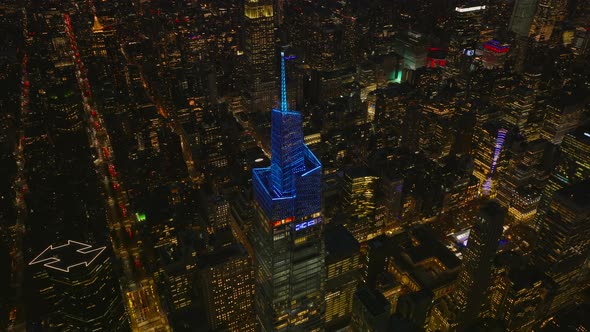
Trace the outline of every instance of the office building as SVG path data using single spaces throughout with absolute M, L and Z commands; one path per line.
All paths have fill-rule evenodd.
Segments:
M 536 215 L 537 209 L 540 199 L 540 192 L 535 188 L 531 186 L 525 187 L 518 187 L 514 192 L 510 201 L 510 206 L 508 210 L 508 213 L 510 220 L 520 223 L 529 223 L 533 221 Z
M 450 30 L 451 35 L 447 57 L 450 67 L 452 73 L 464 72 L 468 70 L 474 56 L 479 40 L 483 17 L 486 9 L 485 5 L 470 4 L 469 6 L 459 6 L 454 9 Z
M 51 245 L 31 261 L 29 265 L 37 269 L 45 269 L 51 287 L 55 296 L 51 326 L 63 331 L 94 331 L 98 330 L 121 331 L 129 331 L 129 321 L 126 313 L 117 279 L 115 276 L 111 260 L 105 247 L 97 247 L 76 241 L 68 240 L 65 244 Z
M 275 68 L 275 58 L 274 7 L 273 0 L 244 0 L 244 6 L 243 47 L 245 59 L 245 70 L 246 78 L 244 88 L 244 97 L 249 111 L 263 112 L 272 107 L 275 100 L 276 93 Z
M 390 304 L 384 296 L 379 291 L 364 287 L 354 293 L 352 319 L 350 327 L 352 332 L 384 332 L 388 331 L 390 316 Z
M 193 302 L 193 279 L 195 267 L 194 261 L 189 261 L 186 259 L 178 261 L 163 267 L 159 272 L 162 281 L 160 286 L 170 312 L 180 312 L 190 309 Z
M 504 117 L 506 122 L 519 130 L 523 134 L 525 134 L 527 127 L 527 121 L 530 114 L 534 111 L 535 101 L 534 90 L 524 87 L 518 87 L 508 103 L 508 110 Z
M 529 35 L 538 41 L 548 41 L 552 35 L 557 21 L 562 11 L 565 11 L 565 1 L 561 0 L 538 0 L 535 15 L 534 15 L 530 30 Z
M 253 169 L 253 183 L 255 206 L 258 216 L 253 227 L 256 286 L 256 307 L 257 319 L 263 331 L 292 331 L 296 330 L 315 331 L 323 328 L 324 248 L 322 237 L 323 226 L 321 194 L 321 164 L 308 147 L 303 143 L 302 117 L 299 112 L 288 110 L 286 91 L 284 54 L 281 59 L 281 109 L 273 109 L 271 116 L 271 167 Z
M 431 311 L 434 300 L 434 294 L 428 289 L 422 290 L 401 295 L 398 300 L 396 311 L 396 316 L 407 324 L 414 327 L 417 330 L 423 330 L 428 326 L 429 320 L 429 315 Z
M 483 51 L 482 62 L 484 67 L 490 69 L 499 68 L 503 68 L 505 64 L 508 54 L 510 50 L 510 45 L 506 44 L 494 39 L 488 41 L 483 44 Z
M 587 54 L 590 48 L 590 32 L 584 27 L 579 27 L 575 30 L 571 47 L 576 55 L 583 55 Z
M 544 213 L 549 207 L 550 201 L 554 193 L 567 186 L 585 180 L 590 179 L 590 127 L 582 127 L 569 134 L 565 135 L 560 148 L 561 152 L 560 160 L 551 175 L 548 182 L 543 191 L 540 202 L 536 219 L 537 224 L 541 223 L 544 217 Z
M 536 11 L 537 5 L 537 0 L 517 0 L 514 4 L 513 11 L 510 19 L 509 28 L 516 36 L 517 38 L 528 37 L 531 26 L 532 21 Z
M 325 321 L 327 329 L 334 329 L 341 328 L 347 325 L 351 317 L 353 296 L 360 280 L 359 260 L 360 254 L 360 246 L 357 240 L 353 237 L 351 233 L 342 226 L 339 225 L 326 230 L 324 235 L 326 248 L 326 256 L 325 260 L 326 268 L 326 285 L 325 296 L 326 306 Z
M 427 331 L 436 331 L 445 332 L 456 331 L 458 324 L 458 313 L 456 304 L 451 296 L 445 296 L 436 301 L 433 305 L 429 318 L 428 327 Z
M 108 28 L 104 26 L 96 15 L 94 15 L 92 29 L 92 38 L 91 51 L 93 56 L 100 57 L 107 57 L 107 45 L 114 42 L 115 40 L 115 31 L 112 26 L 108 27 Z M 114 23 L 113 21 L 108 23 Z
M 408 31 L 405 33 L 396 35 L 394 42 L 394 51 L 403 58 L 402 68 L 400 73 L 396 75 L 396 80 L 399 76 L 399 80 L 403 82 L 412 80 L 414 76 L 414 71 L 426 65 L 426 61 L 428 50 L 426 36 L 413 31 Z
M 489 286 L 492 261 L 495 256 L 502 233 L 505 214 L 505 210 L 496 201 L 488 201 L 481 207 L 477 216 L 475 217 L 473 226 L 470 232 L 469 238 L 462 262 L 463 267 L 458 277 L 455 291 L 452 295 L 455 299 L 459 315 L 459 327 L 464 328 L 468 328 L 478 318 L 482 304 L 484 300 L 486 290 Z
M 210 330 L 234 332 L 255 331 L 254 300 L 254 274 L 251 259 L 243 247 L 236 243 L 230 246 L 224 247 L 210 253 L 198 257 L 198 279 L 207 310 L 207 316 Z
M 531 331 L 540 321 L 553 294 L 553 285 L 550 279 L 541 271 L 530 265 L 526 258 L 514 252 L 502 252 L 496 257 L 492 271 L 492 281 L 489 288 L 486 302 L 483 307 L 482 317 L 503 321 L 507 331 Z
M 558 103 L 546 105 L 546 115 L 541 130 L 541 137 L 549 141 L 554 144 L 561 144 L 566 134 L 567 134 L 575 130 L 580 124 L 582 114 L 581 113 L 581 108 L 574 105 L 561 105 Z
M 362 275 L 362 280 L 365 285 L 371 288 L 375 288 L 380 274 L 386 272 L 386 264 L 389 252 L 392 250 L 392 243 L 389 237 L 382 235 L 367 242 L 366 247 L 366 251 Z
M 493 195 L 495 188 L 494 186 L 496 179 L 495 173 L 503 168 L 505 163 L 505 154 L 504 147 L 508 131 L 502 123 L 497 121 L 492 120 L 487 122 L 481 127 L 476 129 L 474 136 L 474 141 L 476 145 L 474 149 L 474 174 L 480 182 L 480 192 L 486 195 Z
M 585 265 L 587 261 L 590 248 L 590 195 L 590 181 L 586 180 L 569 185 L 554 193 L 549 203 L 549 207 L 539 225 L 539 243 L 534 253 L 535 263 L 551 277 L 556 284 L 557 289 L 555 297 L 552 302 L 549 311 L 553 313 L 573 303 L 588 281 L 588 277 Z
M 378 218 L 376 211 L 377 199 L 377 192 L 379 184 L 379 177 L 372 174 L 365 168 L 354 168 L 345 172 L 344 177 L 344 209 L 349 220 L 346 224 L 347 229 L 352 233 L 359 242 L 365 242 L 379 235 L 383 232 L 383 220 Z

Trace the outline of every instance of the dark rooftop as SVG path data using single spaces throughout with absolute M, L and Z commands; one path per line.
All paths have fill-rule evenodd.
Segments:
M 343 225 L 336 225 L 336 226 L 327 228 L 324 233 L 326 249 L 326 262 L 328 263 L 337 261 L 351 256 L 355 253 L 359 253 L 360 246 L 358 242 L 348 230 Z
M 213 252 L 202 255 L 198 258 L 198 263 L 199 269 L 203 269 L 224 264 L 236 257 L 241 258 L 247 258 L 247 253 L 241 244 L 237 243 L 232 244 L 232 245 L 218 249 Z
M 586 180 L 577 183 L 566 187 L 557 192 L 554 197 L 558 200 L 563 204 L 575 211 L 582 213 L 590 214 L 590 180 Z
M 357 297 L 365 308 L 374 316 L 377 316 L 386 313 L 390 312 L 390 304 L 381 292 L 365 287 L 358 289 L 354 296 Z

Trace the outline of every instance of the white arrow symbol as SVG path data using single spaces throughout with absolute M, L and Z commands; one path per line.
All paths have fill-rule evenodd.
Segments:
M 103 246 L 93 249 L 91 245 L 71 240 L 69 240 L 66 244 L 55 246 L 51 245 L 42 252 L 29 263 L 29 265 L 33 265 L 41 263 L 46 267 L 58 270 L 64 272 L 70 272 L 71 268 L 81 265 L 85 265 L 87 267 L 107 248 Z M 91 258 L 68 266 L 64 269 L 55 264 L 61 262 L 61 259 L 52 254 L 53 250 L 61 249 L 69 246 L 72 245 L 72 250 L 74 250 L 74 246 L 79 247 L 74 251 L 86 257 L 86 255 Z

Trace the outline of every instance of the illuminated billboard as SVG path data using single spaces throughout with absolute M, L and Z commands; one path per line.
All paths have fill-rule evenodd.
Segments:
M 295 231 L 299 231 L 315 225 L 320 223 L 321 222 L 321 218 L 319 217 L 310 220 L 299 223 L 295 225 Z

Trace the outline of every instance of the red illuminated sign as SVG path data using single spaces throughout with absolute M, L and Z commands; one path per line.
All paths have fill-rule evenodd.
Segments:
M 427 58 L 427 64 L 426 62 L 427 67 L 431 68 L 440 67 L 446 66 L 446 61 L 445 59 L 441 59 Z
M 496 53 L 505 53 L 509 51 L 509 46 L 507 45 L 503 45 L 499 42 L 495 40 L 494 40 L 487 42 L 483 45 L 485 49 L 489 50 Z
M 293 222 L 295 218 L 293 217 L 287 217 L 287 218 L 279 220 L 272 222 L 272 226 L 273 228 L 276 227 Z

